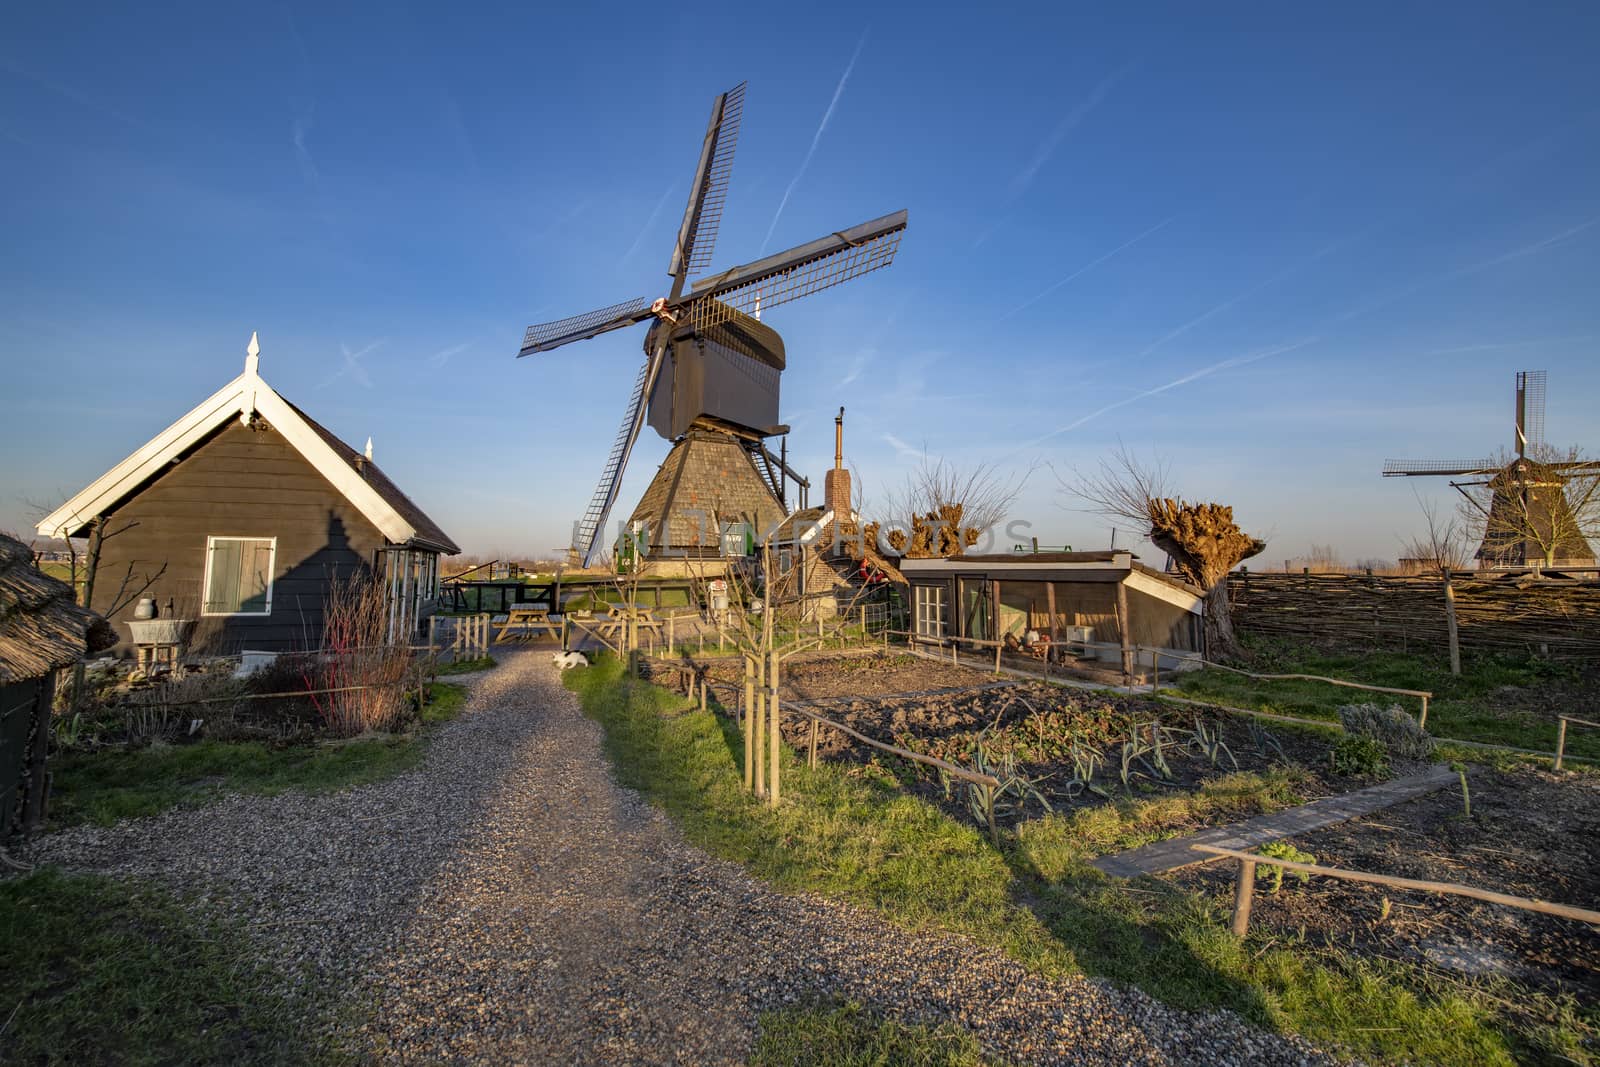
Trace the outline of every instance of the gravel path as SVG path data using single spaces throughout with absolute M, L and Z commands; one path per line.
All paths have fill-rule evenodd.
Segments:
M 32 852 L 34 861 L 159 879 L 249 922 L 266 958 L 291 976 L 291 990 L 323 1018 L 321 1035 L 387 1062 L 737 1063 L 748 1058 L 758 1013 L 819 995 L 847 997 L 884 1012 L 922 1021 L 954 1020 L 971 1029 L 992 1053 L 1021 1062 L 1102 1064 L 1325 1063 L 1327 1058 L 1302 1042 L 1254 1031 L 1229 1014 L 1174 1012 L 1140 994 L 1082 978 L 1044 979 L 963 937 L 906 934 L 862 910 L 812 896 L 782 894 L 686 843 L 666 817 L 611 781 L 596 724 L 583 717 L 542 650 L 501 652 L 502 667 L 472 681 L 473 696 L 463 717 L 441 730 L 420 767 L 384 783 L 325 796 L 233 797 L 204 809 L 49 835 Z

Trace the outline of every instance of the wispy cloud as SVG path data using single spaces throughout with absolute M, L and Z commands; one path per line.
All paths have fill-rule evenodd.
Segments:
M 1593 339 L 1595 335 L 1586 334 L 1561 337 L 1535 338 L 1512 341 L 1473 344 L 1441 348 L 1424 351 L 1423 355 L 1428 356 L 1535 347 L 1556 344 L 1585 342 Z
M 851 384 L 860 378 L 867 364 L 877 353 L 876 348 L 866 347 L 859 350 L 848 372 L 837 384 L 836 388 L 843 388 Z
M 1163 228 L 1173 221 L 1178 216 L 1172 215 L 1071 273 L 1002 316 L 1002 320 L 1007 319 L 1017 314 L 1086 273 Z
M 893 434 L 885 432 L 880 437 L 892 447 L 900 458 L 924 460 L 928 458 L 926 451 L 913 446 Z
M 305 137 L 312 125 L 312 117 L 309 114 L 295 117 L 291 125 L 291 138 L 296 154 L 297 161 L 307 182 L 314 186 L 320 183 L 320 174 L 313 158 L 305 142 Z
M 666 202 L 676 186 L 676 182 L 669 184 L 658 199 L 644 224 L 620 261 L 619 266 L 626 265 L 635 255 L 654 225 Z
M 1542 239 L 1487 259 L 1454 268 L 1439 274 L 1417 280 L 1369 300 L 1333 317 L 1331 323 L 1342 323 L 1380 309 L 1430 287 L 1483 271 L 1502 264 L 1537 254 L 1562 243 L 1600 224 L 1600 216 L 1596 216 Z
M 435 353 L 428 357 L 427 361 L 432 367 L 439 368 L 447 364 L 451 359 L 472 347 L 473 342 L 467 341 L 450 346 Z
M 368 390 L 373 386 L 370 376 L 360 361 L 367 355 L 385 344 L 385 339 L 379 339 L 368 344 L 357 351 L 352 352 L 348 345 L 341 342 L 340 347 L 342 362 L 338 370 L 321 384 L 320 388 L 324 388 L 346 377 L 350 378 Z
M 1012 178 L 1007 192 L 1013 201 L 1027 191 L 1037 177 L 1040 171 L 1056 153 L 1069 134 L 1081 124 L 1083 120 L 1101 104 L 1118 81 L 1127 73 L 1131 65 L 1124 65 L 1095 85 L 1087 96 L 1070 109 L 1056 124 L 1038 146 L 1027 164 Z
M 8 58 L 0 57 L 0 68 L 18 78 L 50 91 L 80 106 L 137 128 L 149 129 L 148 124 L 133 116 L 107 104 L 98 98 L 69 85 L 47 78 L 16 64 Z
M 1098 408 L 1028 443 L 1028 447 L 1035 446 L 1063 433 L 1073 430 L 1108 413 L 1212 375 L 1307 347 L 1320 341 L 1321 337 L 1312 337 L 1276 346 L 1220 361 L 1190 372 L 1167 382 Z
M 783 194 L 760 249 L 764 254 L 789 199 L 805 172 L 835 111 L 850 76 L 867 40 L 868 33 L 865 29 L 845 70 L 838 83 L 799 168 Z

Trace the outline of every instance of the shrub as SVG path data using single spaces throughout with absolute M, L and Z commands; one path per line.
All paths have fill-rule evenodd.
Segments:
M 1433 753 L 1434 741 L 1414 718 L 1397 705 L 1382 706 L 1370 703 L 1342 706 L 1337 709 L 1341 724 L 1348 733 L 1372 738 L 1382 743 L 1389 753 L 1404 759 L 1428 759 Z
M 1372 737 L 1352 733 L 1342 736 L 1331 750 L 1329 758 L 1330 766 L 1334 773 L 1344 776 L 1360 776 L 1381 777 L 1387 775 L 1389 768 L 1387 752 L 1383 743 Z
M 411 656 L 406 646 L 389 644 L 387 600 L 382 585 L 363 572 L 332 582 L 325 605 L 323 647 L 317 664 L 307 666 L 305 678 L 308 690 L 341 689 L 348 690 L 311 697 L 329 732 L 347 738 L 371 731 L 394 729 L 406 715 L 403 684 Z
M 1275 841 L 1262 846 L 1258 851 L 1261 856 L 1314 865 L 1318 862 L 1315 855 L 1302 851 L 1287 841 Z M 1258 865 L 1257 870 L 1258 881 L 1265 881 L 1267 894 L 1277 894 L 1282 886 L 1286 868 L 1273 865 Z M 1296 870 L 1287 872 L 1301 884 L 1309 882 L 1309 872 Z

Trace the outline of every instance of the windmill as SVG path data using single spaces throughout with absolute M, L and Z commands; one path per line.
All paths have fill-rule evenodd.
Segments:
M 768 438 L 788 433 L 778 422 L 779 380 L 786 362 L 782 338 L 759 318 L 764 311 L 890 265 L 908 221 L 904 210 L 828 235 L 804 245 L 690 282 L 690 275 L 708 269 L 725 203 L 742 112 L 745 83 L 715 98 L 669 267 L 670 289 L 665 297 L 636 299 L 527 329 L 518 358 L 648 321 L 652 323 L 644 338 L 645 358 L 596 489 L 573 534 L 572 551 L 585 566 L 597 555 L 628 459 L 645 421 L 673 446 L 628 524 L 649 526 L 648 551 L 702 544 L 712 515 L 744 517 L 762 526 L 782 518 L 788 478 L 809 485 L 765 445 Z
M 1593 566 L 1595 555 L 1584 534 L 1582 519 L 1600 499 L 1600 462 L 1558 457 L 1544 442 L 1546 373 L 1540 369 L 1516 373 L 1514 456 L 1476 461 L 1386 461 L 1383 476 L 1446 476 L 1466 500 L 1485 533 L 1476 554 L 1480 567 L 1514 567 L 1532 565 Z

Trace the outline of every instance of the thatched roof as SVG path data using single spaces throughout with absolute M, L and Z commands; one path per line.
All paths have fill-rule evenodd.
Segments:
M 37 570 L 28 546 L 4 534 L 0 534 L 0 684 L 8 684 L 43 675 L 54 669 L 68 666 L 89 653 L 101 651 L 116 643 L 116 635 L 108 623 L 75 603 L 72 587 Z

